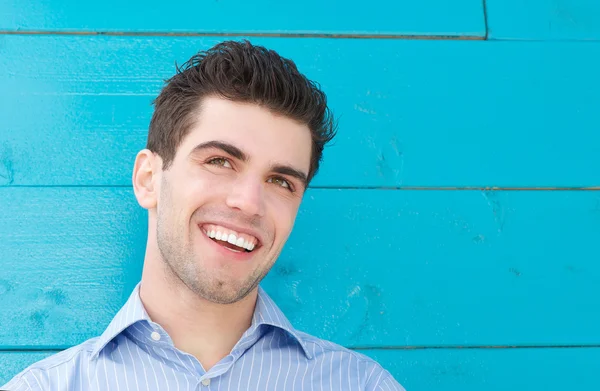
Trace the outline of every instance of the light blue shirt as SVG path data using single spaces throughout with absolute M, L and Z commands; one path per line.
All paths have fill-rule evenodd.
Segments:
M 64 391 L 68 390 L 125 391 L 171 390 L 198 391 L 239 390 L 295 390 L 302 391 L 341 390 L 345 391 L 362 390 L 403 391 L 401 385 L 375 361 L 364 355 L 295 330 L 278 307 L 260 287 L 256 306 L 251 325 L 229 354 L 207 372 L 196 358 L 175 348 L 169 336 L 162 327 L 151 321 L 139 298 L 139 283 L 125 305 L 120 310 L 102 335 L 42 360 L 28 367 L 0 389 L 13 391 L 38 390 Z

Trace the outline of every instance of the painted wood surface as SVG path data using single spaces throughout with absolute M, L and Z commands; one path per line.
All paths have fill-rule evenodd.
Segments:
M 361 350 L 360 352 L 374 358 L 390 371 L 408 391 L 426 391 L 430 390 L 445 391 L 497 391 L 566 390 L 573 389 L 590 391 L 600 389 L 600 377 L 596 376 L 600 369 L 600 348 L 545 348 L 541 349 L 445 349 L 423 350 Z M 7 381 L 10 376 L 17 373 L 28 365 L 48 356 L 52 352 L 0 352 L 0 385 Z
M 281 257 L 263 285 L 298 328 L 346 346 L 350 346 L 547 345 L 600 344 L 600 296 L 596 293 L 600 282 L 600 241 L 600 192 L 521 192 L 338 190 L 309 190 L 292 234 Z M 146 237 L 146 218 L 129 188 L 22 188 L 0 187 L 0 252 L 4 264 L 0 274 L 0 347 L 28 347 L 65 348 L 102 332 L 139 279 Z
M 281 38 L 252 38 L 295 60 L 302 71 L 322 84 L 336 112 L 341 114 L 339 138 L 326 152 L 324 164 L 313 185 L 306 197 L 295 230 L 277 265 L 263 284 L 298 328 L 359 350 L 379 360 L 409 390 L 600 390 L 600 257 L 600 191 L 397 191 L 383 187 L 599 187 L 600 41 L 600 31 L 600 7 L 595 0 L 485 0 L 489 42 L 342 38 L 349 36 L 425 36 L 451 38 L 485 38 L 483 0 L 376 1 L 368 3 L 331 1 L 298 3 L 226 0 L 189 3 L 185 13 L 165 2 L 108 1 L 96 3 L 10 0 L 0 3 L 0 241 L 0 384 L 34 361 L 101 333 L 140 278 L 146 235 L 146 220 L 129 187 L 134 153 L 144 145 L 153 99 L 176 62 L 223 39 L 222 35 L 275 35 Z
M 205 0 L 176 4 L 164 1 L 152 0 L 148 1 L 136 0 L 127 1 L 109 0 L 98 2 L 82 2 L 74 0 L 54 0 L 34 3 L 26 0 L 6 0 L 0 15 L 0 30 L 57 31 L 96 31 L 180 33 L 184 32 L 223 33 L 269 33 L 366 34 L 370 35 L 391 34 L 414 35 L 473 36 L 483 37 L 485 33 L 483 2 L 479 0 L 459 0 L 451 2 L 440 0 L 409 1 L 375 0 L 368 2 L 353 0 L 304 0 L 300 3 L 269 0 L 258 0 L 250 2 L 242 0 L 230 0 L 214 1 Z
M 542 40 L 600 40 L 600 2 L 594 0 L 485 0 L 486 5 L 489 39 L 504 39 L 525 40 L 529 39 Z
M 323 166 L 312 185 L 319 187 L 444 186 L 599 186 L 600 136 L 597 111 L 600 99 L 600 43 L 492 42 L 309 39 L 257 39 L 257 43 L 267 45 L 296 60 L 301 70 L 322 84 L 336 113 L 340 115 L 338 139 L 326 151 Z M 165 79 L 174 71 L 174 61 L 183 62 L 188 56 L 215 43 L 219 38 L 0 36 L 0 46 L 6 54 L 0 57 L 0 104 L 0 115 L 4 123 L 0 130 L 0 185 L 130 185 L 131 169 L 135 153 L 144 146 L 152 108 L 150 104 Z

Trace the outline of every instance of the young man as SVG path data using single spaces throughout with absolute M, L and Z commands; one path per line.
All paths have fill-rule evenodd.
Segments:
M 140 205 L 148 211 L 148 239 L 141 282 L 102 335 L 32 365 L 2 388 L 13 391 L 46 390 L 403 390 L 393 377 L 377 363 L 363 355 L 295 330 L 259 285 L 277 259 L 291 231 L 306 187 L 318 169 L 324 145 L 334 137 L 335 127 L 323 92 L 298 72 L 294 63 L 267 49 L 242 42 L 223 42 L 191 58 L 168 82 L 156 100 L 147 145 L 136 157 L 132 178 L 135 195 Z

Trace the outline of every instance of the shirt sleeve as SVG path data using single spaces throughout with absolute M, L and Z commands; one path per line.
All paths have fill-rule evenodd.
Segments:
M 3 386 L 0 386 L 0 390 L 15 391 L 32 391 L 32 388 L 28 386 L 24 379 L 21 377 L 15 377 Z
M 373 385 L 367 385 L 366 391 L 406 391 L 393 377 L 388 371 L 384 369 L 381 373 L 374 377 L 373 381 L 368 383 Z
M 379 383 L 375 389 L 375 390 L 380 391 L 406 391 L 390 374 L 386 372 L 386 375 L 384 375 Z
M 42 391 L 41 379 L 34 374 L 33 371 L 26 369 L 4 385 L 0 387 L 1 391 L 5 390 L 10 391 Z

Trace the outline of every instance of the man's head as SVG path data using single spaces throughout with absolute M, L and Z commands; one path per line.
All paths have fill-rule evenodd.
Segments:
M 324 145 L 335 136 L 334 123 L 322 91 L 298 72 L 294 63 L 269 50 L 243 42 L 224 42 L 191 58 L 168 82 L 156 100 L 146 149 L 137 156 L 133 177 L 136 196 L 140 204 L 149 210 L 149 251 L 164 262 L 165 270 L 201 297 L 217 303 L 230 303 L 240 300 L 253 290 L 269 271 L 279 255 L 291 231 L 304 191 L 318 169 Z
M 147 148 L 161 156 L 166 170 L 170 166 L 179 144 L 188 133 L 195 120 L 194 114 L 201 110 L 203 97 L 212 96 L 221 97 L 232 101 L 257 104 L 274 113 L 296 121 L 307 126 L 311 134 L 311 163 L 307 178 L 309 182 L 318 171 L 324 146 L 335 136 L 333 117 L 328 109 L 326 96 L 317 86 L 298 71 L 294 62 L 280 56 L 274 51 L 246 42 L 227 41 L 216 45 L 207 51 L 198 53 L 187 61 L 169 81 L 155 101 L 155 109 L 150 125 Z

